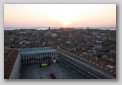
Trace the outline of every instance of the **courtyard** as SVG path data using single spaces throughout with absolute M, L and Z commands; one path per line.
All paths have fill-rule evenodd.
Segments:
M 51 63 L 51 65 L 49 66 L 44 67 L 40 67 L 39 64 L 26 64 L 22 65 L 21 73 L 20 78 L 23 79 L 51 79 L 50 74 L 55 74 L 53 75 L 57 78 L 55 79 L 81 79 L 81 76 L 80 76 L 74 71 L 70 69 L 70 68 L 63 64 L 59 62 L 55 62 L 57 63 Z

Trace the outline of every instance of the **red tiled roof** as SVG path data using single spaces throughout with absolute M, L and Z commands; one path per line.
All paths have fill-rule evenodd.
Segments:
M 107 66 L 105 64 L 101 63 L 99 63 L 98 67 L 96 63 L 94 65 L 91 59 L 87 61 L 86 60 L 84 57 L 85 60 L 81 59 L 78 59 L 78 58 L 74 56 L 64 52 L 60 50 L 62 52 L 70 56 L 79 60 L 88 65 L 101 71 L 114 77 L 115 77 L 116 73 L 116 67 L 112 68 L 110 68 L 106 67 Z M 101 68 L 99 67 L 104 66 Z M 106 70 L 105 68 L 106 68 L 108 69 Z M 59 49 L 58 48 L 58 50 L 59 50 Z M 71 54 L 72 54 L 72 53 L 71 52 Z M 73 52 L 73 54 L 74 54 L 74 53 Z M 80 55 L 80 57 L 81 57 L 81 56 Z M 90 61 L 92 62 L 89 62 Z M 113 72 L 110 72 L 111 71 Z
M 7 56 L 4 60 L 4 79 L 9 79 L 10 75 L 16 60 L 18 53 L 17 49 L 16 48 L 12 48 L 14 49 L 11 49 L 8 55 L 5 55 Z M 5 57 L 6 56 L 4 56 L 4 57 Z

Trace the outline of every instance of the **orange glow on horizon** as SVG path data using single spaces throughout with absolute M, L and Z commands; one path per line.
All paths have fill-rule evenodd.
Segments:
M 5 4 L 4 7 L 4 26 L 7 27 L 34 27 L 32 26 L 38 27 L 36 26 L 42 27 L 46 27 L 50 26 L 55 27 L 71 27 L 88 26 L 116 26 L 116 4 Z

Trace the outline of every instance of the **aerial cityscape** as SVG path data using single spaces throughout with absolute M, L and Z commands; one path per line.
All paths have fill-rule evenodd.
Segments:
M 4 79 L 116 79 L 116 4 L 4 4 Z

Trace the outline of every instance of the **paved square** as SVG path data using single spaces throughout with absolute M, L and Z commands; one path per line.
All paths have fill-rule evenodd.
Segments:
M 73 71 L 64 65 L 57 62 L 58 63 L 53 63 L 49 66 L 45 67 L 41 67 L 40 69 L 39 64 L 34 64 L 26 65 L 22 65 L 21 78 L 22 79 L 51 79 L 50 74 L 53 73 L 55 75 L 56 79 L 80 79 L 82 78 Z

